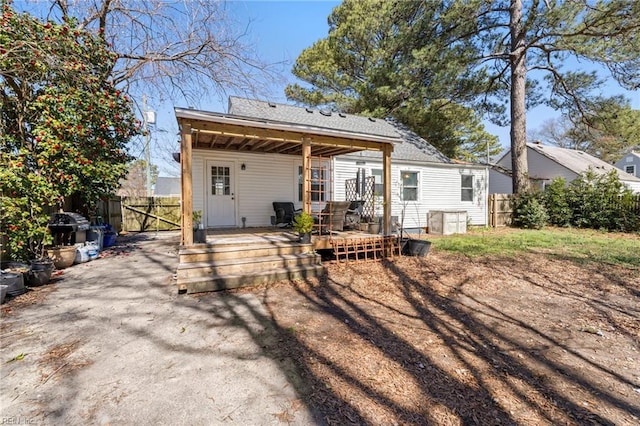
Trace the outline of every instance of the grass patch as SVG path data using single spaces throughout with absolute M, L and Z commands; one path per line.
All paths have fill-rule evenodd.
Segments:
M 590 230 L 554 228 L 546 228 L 542 230 L 529 230 L 509 228 L 497 229 L 475 230 L 470 233 L 439 237 L 431 239 L 433 249 L 460 253 L 470 257 L 487 256 L 506 256 L 511 257 L 519 254 L 532 252 L 567 258 L 582 263 L 605 263 L 630 267 L 640 267 L 640 235 L 634 234 L 608 233 Z

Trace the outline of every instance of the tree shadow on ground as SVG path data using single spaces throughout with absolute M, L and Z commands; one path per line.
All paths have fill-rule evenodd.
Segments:
M 113 316 L 126 315 L 128 320 L 118 323 L 119 336 L 178 356 L 229 357 L 245 361 L 265 356 L 275 361 L 304 404 L 308 406 L 315 424 L 612 424 L 632 423 L 633 416 L 640 417 L 640 407 L 619 394 L 620 386 L 639 387 L 617 369 L 585 356 L 581 347 L 561 337 L 565 331 L 535 323 L 530 317 L 547 315 L 543 312 L 519 313 L 518 297 L 486 298 L 494 289 L 497 296 L 513 291 L 512 283 L 518 281 L 558 302 L 575 301 L 606 317 L 627 309 L 616 300 L 603 301 L 567 286 L 552 274 L 540 272 L 535 276 L 512 262 L 488 265 L 406 258 L 391 261 L 328 266 L 328 273 L 320 278 L 211 294 L 166 296 L 175 291 L 166 275 L 171 269 L 167 254 L 138 247 L 132 253 L 144 256 L 148 265 L 154 265 L 162 279 L 156 279 L 129 296 L 106 295 L 97 288 L 89 297 L 102 304 L 128 303 Z M 256 348 L 218 348 L 214 340 L 221 329 L 228 333 L 247 333 Z M 89 328 L 108 323 L 114 318 L 73 311 L 75 326 Z M 149 319 L 147 314 L 149 304 L 166 305 L 167 318 Z M 198 328 L 202 341 L 182 339 L 179 326 Z M 149 320 L 170 322 L 175 334 L 167 335 L 149 326 Z M 294 418 L 296 408 L 292 405 L 279 414 L 286 422 Z M 76 376 L 66 378 L 71 398 L 76 398 Z M 127 272 L 141 281 L 145 276 L 145 270 L 133 268 Z M 58 406 L 51 418 L 65 418 L 66 412 Z M 613 384 L 608 388 L 594 378 L 597 374 Z M 127 286 L 116 276 L 110 286 Z M 525 299 L 539 293 L 522 294 Z M 485 274 L 489 280 L 478 283 Z M 477 288 L 488 286 L 482 294 Z
M 309 388 L 299 389 L 321 411 L 323 419 L 335 424 L 354 419 L 357 423 L 394 422 L 417 424 L 439 424 L 445 419 L 470 424 L 521 424 L 529 415 L 543 423 L 578 423 L 615 424 L 620 417 L 609 418 L 604 413 L 617 410 L 619 415 L 640 416 L 640 408 L 595 381 L 580 369 L 583 365 L 624 386 L 635 386 L 628 378 L 589 358 L 543 329 L 538 329 L 517 317 L 466 293 L 465 287 L 472 284 L 473 277 L 463 277 L 443 292 L 443 286 L 434 286 L 447 271 L 434 270 L 427 261 L 411 260 L 401 262 L 384 262 L 382 269 L 392 284 L 396 299 L 389 305 L 388 297 L 372 295 L 348 276 L 362 276 L 367 268 L 356 267 L 336 278 L 330 273 L 316 284 L 298 283 L 295 288 L 308 310 L 340 330 L 328 335 L 342 339 L 345 356 L 341 361 L 341 352 L 323 351 L 319 336 L 293 332 L 279 310 L 287 306 L 267 296 L 264 300 L 273 318 L 262 318 L 270 322 L 280 337 L 280 345 L 273 355 L 293 358 Z M 375 374 L 368 376 L 352 365 L 365 360 L 349 358 L 347 346 L 356 343 L 364 356 L 370 347 L 376 350 L 375 363 L 389 362 L 401 380 L 395 385 L 411 387 L 412 396 L 392 394 L 375 383 Z M 443 350 L 433 352 L 402 331 L 402 327 L 409 327 L 443 345 L 450 360 L 442 363 Z M 591 307 L 603 312 L 611 308 L 608 304 L 592 303 Z M 550 355 L 558 351 L 567 353 L 568 361 Z M 577 389 L 578 396 L 565 394 L 564 389 Z M 509 403 L 514 403 L 520 412 L 508 409 Z M 371 415 L 370 407 L 377 407 L 380 411 Z M 550 286 L 555 286 L 552 276 L 547 278 Z M 275 298 L 288 293 L 275 291 Z

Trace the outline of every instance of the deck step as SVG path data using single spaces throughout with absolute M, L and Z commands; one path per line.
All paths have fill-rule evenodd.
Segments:
M 177 271 L 178 279 L 199 277 L 210 275 L 223 275 L 244 274 L 282 268 L 290 268 L 305 265 L 321 264 L 321 258 L 317 253 L 307 253 L 276 255 L 268 256 L 244 257 L 233 259 L 225 259 L 206 262 L 195 262 L 179 263 Z
M 198 245 L 188 248 L 183 248 L 179 250 L 179 263 L 189 263 L 208 262 L 229 259 L 260 257 L 277 256 L 313 252 L 313 248 L 310 244 L 288 243 L 280 242 L 276 243 L 232 244 L 204 244 Z
M 221 276 L 215 275 L 178 280 L 178 287 L 180 291 L 186 291 L 187 294 L 202 292 L 218 291 L 254 285 L 270 283 L 285 280 L 305 279 L 317 276 L 324 273 L 324 266 L 317 264 L 305 265 L 295 267 L 271 269 L 249 274 L 230 274 Z
M 213 243 L 201 244 L 179 248 L 179 263 L 176 274 L 178 289 L 190 293 L 216 291 L 291 279 L 303 279 L 316 276 L 324 272 L 321 262 L 321 257 L 313 249 L 312 244 L 302 244 L 296 241 L 277 239 L 262 239 L 258 241 L 236 239 L 226 241 L 220 240 Z

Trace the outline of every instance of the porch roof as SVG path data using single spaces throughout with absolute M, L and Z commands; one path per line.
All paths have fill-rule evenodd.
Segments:
M 268 117 L 261 118 L 254 116 L 221 113 L 181 108 L 175 108 L 175 113 L 178 123 L 182 127 L 183 123 L 188 123 L 191 127 L 194 149 L 228 150 L 241 152 L 274 153 L 300 156 L 302 152 L 302 142 L 305 138 L 311 141 L 311 154 L 315 156 L 334 156 L 366 150 L 381 151 L 385 145 L 394 145 L 402 142 L 401 135 L 383 120 L 370 120 L 371 127 L 362 122 L 368 118 L 348 115 L 337 117 L 343 121 L 339 127 L 333 124 L 330 116 L 316 112 L 315 122 L 305 121 L 283 121 Z M 278 105 L 283 108 L 307 110 L 302 108 Z M 290 114 L 290 118 L 295 120 L 300 115 Z M 322 123 L 322 117 L 327 118 L 326 122 Z

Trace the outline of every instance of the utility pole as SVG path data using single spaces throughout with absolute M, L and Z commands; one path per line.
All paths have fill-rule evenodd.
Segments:
M 489 142 L 489 138 L 487 138 L 486 149 L 486 160 L 488 167 L 490 164 L 490 155 Z
M 150 132 L 149 125 L 155 124 L 155 111 L 147 111 L 146 96 L 147 95 L 143 95 L 142 99 L 143 125 L 143 131 L 145 143 L 144 148 L 145 153 L 146 171 L 146 184 L 147 196 L 152 197 L 151 182 L 151 164 L 150 141 Z

